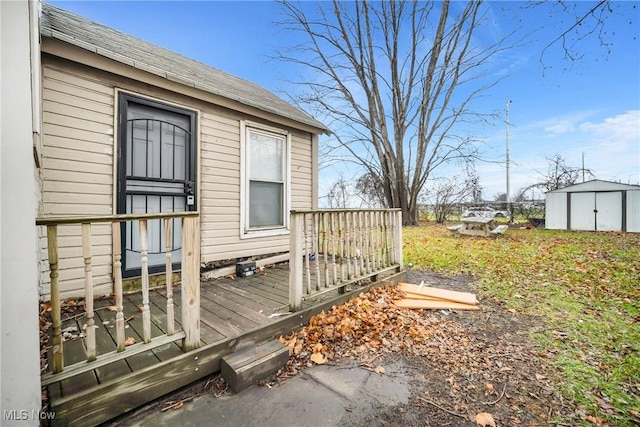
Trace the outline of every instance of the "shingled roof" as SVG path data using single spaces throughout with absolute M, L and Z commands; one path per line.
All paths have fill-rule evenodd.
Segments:
M 329 130 L 324 125 L 301 110 L 293 106 L 257 84 L 237 77 L 176 53 L 51 5 L 43 3 L 42 16 L 40 28 L 41 36 L 56 39 L 108 58 L 179 83 L 211 93 L 269 113 L 275 114 L 318 129 L 325 132 Z

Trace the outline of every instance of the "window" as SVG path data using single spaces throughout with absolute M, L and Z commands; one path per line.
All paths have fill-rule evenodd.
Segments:
M 248 237 L 284 234 L 288 232 L 289 192 L 289 161 L 290 135 L 284 131 L 243 121 L 241 127 L 242 186 L 241 205 L 241 237 Z

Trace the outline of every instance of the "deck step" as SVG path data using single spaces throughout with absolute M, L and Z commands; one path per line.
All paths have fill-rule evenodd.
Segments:
M 275 340 L 271 340 L 258 344 L 254 347 L 250 347 L 223 357 L 221 363 L 221 374 L 232 390 L 237 393 L 255 384 L 261 380 L 276 372 L 287 363 L 289 356 L 288 348 L 281 343 Z

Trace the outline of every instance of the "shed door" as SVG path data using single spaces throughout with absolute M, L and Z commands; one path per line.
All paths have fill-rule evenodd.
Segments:
M 187 211 L 196 209 L 195 190 L 195 144 L 192 132 L 194 128 L 195 114 L 127 95 L 121 95 L 120 103 L 119 176 L 118 213 L 147 213 Z M 138 222 L 128 222 L 124 225 L 122 247 L 126 249 L 123 261 L 124 276 L 140 275 L 140 243 Z M 164 270 L 165 259 L 164 250 L 164 228 L 161 220 L 150 220 L 148 224 L 148 263 L 150 273 L 156 273 Z M 181 260 L 181 223 L 180 219 L 174 219 L 172 226 L 172 260 Z
M 583 193 L 571 193 L 571 210 L 570 214 L 571 224 L 571 229 L 591 231 L 597 230 L 602 231 L 620 231 L 622 228 L 622 192 L 587 192 Z
M 594 211 L 595 207 L 595 193 L 589 192 L 585 193 L 571 193 L 570 216 L 570 228 L 573 230 L 584 230 L 591 231 L 595 230 L 596 221 L 595 220 L 596 216 Z
M 600 193 L 596 193 L 596 201 L 595 205 L 596 215 L 596 229 L 603 231 L 622 231 L 622 192 L 602 192 Z

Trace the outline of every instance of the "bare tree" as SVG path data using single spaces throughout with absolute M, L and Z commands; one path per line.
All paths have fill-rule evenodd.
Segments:
M 594 176 L 591 170 L 578 167 L 572 167 L 567 165 L 565 160 L 561 155 L 557 154 L 555 156 L 547 159 L 549 162 L 547 174 L 542 174 L 542 179 L 538 182 L 524 189 L 526 191 L 534 187 L 540 188 L 546 191 L 553 191 L 574 184 L 587 177 L 593 178 Z
M 361 200 L 363 205 L 370 208 L 377 207 L 386 207 L 386 202 L 384 192 L 383 182 L 379 178 L 368 173 L 362 175 L 356 180 L 355 187 L 357 197 Z
M 437 223 L 442 223 L 448 220 L 458 209 L 460 203 L 473 199 L 479 188 L 479 179 L 475 174 L 469 176 L 463 180 L 456 176 L 450 178 L 446 177 L 436 178 L 431 186 L 428 195 L 433 207 L 435 218 Z
M 328 191 L 326 196 L 327 202 L 328 207 L 332 209 L 347 208 L 351 197 L 350 192 L 349 185 L 342 175 L 337 181 L 332 184 Z
M 637 2 L 624 2 L 608 0 L 602 0 L 586 2 L 582 1 L 570 1 L 560 0 L 552 2 L 544 1 L 531 1 L 524 8 L 543 7 L 547 8 L 550 17 L 567 23 L 560 33 L 551 40 L 543 49 L 540 56 L 540 61 L 545 69 L 544 57 L 551 49 L 559 45 L 563 55 L 563 59 L 571 64 L 577 61 L 582 60 L 585 54 L 580 47 L 586 39 L 596 37 L 603 50 L 605 58 L 610 54 L 613 44 L 613 40 L 621 29 L 616 27 L 612 27 L 607 21 L 613 15 L 618 14 L 624 18 L 631 28 L 637 28 L 638 8 Z M 637 36 L 637 29 L 633 34 L 634 40 Z
M 402 208 L 403 220 L 406 225 L 417 225 L 418 197 L 432 172 L 442 165 L 460 159 L 470 159 L 477 155 L 474 139 L 458 133 L 456 125 L 475 120 L 486 120 L 489 116 L 472 110 L 472 102 L 497 82 L 498 77 L 490 77 L 486 74 L 489 59 L 503 50 L 511 34 L 485 44 L 478 43 L 475 34 L 484 17 L 482 1 L 450 4 L 449 0 L 441 2 L 409 2 L 392 0 L 372 3 L 367 1 L 345 2 L 336 1 L 317 3 L 318 13 L 306 15 L 310 4 L 282 3 L 288 19 L 285 24 L 292 30 L 299 32 L 302 42 L 291 51 L 278 53 L 279 59 L 304 66 L 312 76 L 299 83 L 305 95 L 295 97 L 294 101 L 303 108 L 325 117 L 333 132 L 333 139 L 372 180 L 381 185 L 386 207 Z

